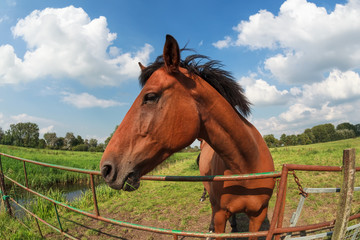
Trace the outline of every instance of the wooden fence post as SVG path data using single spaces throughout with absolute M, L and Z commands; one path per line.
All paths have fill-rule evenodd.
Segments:
M 339 240 L 344 239 L 349 218 L 351 209 L 351 204 L 353 196 L 355 177 L 355 149 L 345 149 L 343 152 L 343 167 L 342 171 L 343 175 L 343 183 L 341 188 L 340 197 L 337 210 L 336 219 L 332 240 Z
M 8 198 L 9 198 L 7 194 L 6 187 L 5 185 L 3 172 L 1 160 L 1 154 L 0 157 L 0 187 L 2 194 L 1 194 L 4 205 L 9 215 L 12 216 L 12 212 L 10 203 Z

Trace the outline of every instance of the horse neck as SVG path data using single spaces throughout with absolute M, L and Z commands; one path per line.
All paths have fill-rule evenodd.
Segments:
M 214 90 L 210 91 L 209 89 L 204 92 L 208 94 L 202 98 L 202 104 L 199 111 L 202 119 L 202 128 L 200 132 L 200 137 L 204 139 L 211 146 L 224 162 L 227 167 L 235 173 L 242 173 L 259 172 L 272 171 L 273 166 L 271 156 L 262 137 L 255 127 L 251 125 L 248 121 L 239 114 L 236 111 L 223 97 Z M 264 160 L 259 164 L 260 159 Z

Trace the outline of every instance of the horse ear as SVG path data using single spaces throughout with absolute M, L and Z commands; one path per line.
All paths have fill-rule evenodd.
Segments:
M 171 72 L 176 72 L 179 70 L 180 60 L 180 52 L 178 44 L 174 37 L 173 37 L 170 35 L 166 35 L 166 41 L 164 47 L 163 53 L 163 57 L 165 64 L 165 68 L 166 68 L 168 72 L 173 73 Z
M 146 67 L 145 66 L 140 63 L 142 62 L 138 62 L 139 68 L 140 66 L 141 71 L 145 71 L 144 70 Z

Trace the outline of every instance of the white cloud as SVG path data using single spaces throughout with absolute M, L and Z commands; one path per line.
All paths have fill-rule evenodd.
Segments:
M 279 91 L 274 85 L 270 85 L 265 81 L 261 79 L 255 79 L 252 77 L 244 77 L 238 82 L 243 86 L 245 90 L 246 95 L 250 101 L 254 106 L 261 106 L 280 105 L 284 105 L 290 100 L 291 96 L 290 92 L 286 90 Z
M 56 124 L 56 122 L 52 120 L 44 118 L 33 116 L 29 115 L 25 113 L 21 113 L 23 114 L 14 115 L 10 117 L 12 123 L 29 122 L 37 123 L 40 124 L 45 125 Z
M 78 108 L 87 108 L 98 107 L 105 108 L 117 106 L 122 106 L 127 104 L 128 103 L 123 103 L 112 100 L 109 100 L 99 99 L 94 96 L 87 93 L 75 94 L 67 92 L 63 92 L 62 94 L 63 96 L 62 101 Z
M 0 46 L 0 53 L 2 57 L 0 60 L 0 84 L 6 84 L 32 81 L 50 76 L 56 78 L 68 78 L 75 79 L 86 85 L 117 85 L 126 80 L 137 77 L 139 73 L 137 62 L 140 61 L 146 64 L 153 49 L 152 45 L 146 44 L 136 52 L 123 52 L 119 49 L 112 46 L 113 42 L 117 37 L 117 33 L 111 33 L 107 26 L 107 21 L 105 17 L 101 16 L 92 20 L 82 8 L 76 8 L 71 6 L 57 9 L 51 8 L 47 8 L 41 11 L 36 10 L 22 20 L 21 18 L 12 30 L 14 37 L 21 37 L 26 43 L 28 48 L 23 58 L 18 58 L 12 45 L 4 45 Z
M 286 105 L 288 109 L 277 116 L 271 117 L 267 119 L 256 119 L 254 122 L 263 135 L 271 133 L 279 135 L 283 133 L 290 134 L 303 132 L 307 128 L 312 127 L 318 124 L 329 123 L 337 124 L 343 122 L 350 122 L 354 124 L 359 123 L 360 115 L 360 84 L 360 78 L 359 74 L 351 71 L 343 72 L 337 70 L 333 70 L 326 79 L 318 83 L 306 84 L 299 88 L 295 87 L 290 89 L 290 93 L 289 100 Z M 274 99 L 281 97 L 275 87 L 272 90 L 275 95 Z M 262 93 L 266 99 L 265 94 L 270 94 L 266 92 L 271 91 L 271 88 L 269 88 Z M 269 105 L 274 105 L 270 98 Z M 265 82 L 264 86 L 271 86 Z M 262 90 L 257 90 L 260 94 Z M 267 103 L 262 104 L 266 106 Z
M 314 83 L 310 85 L 307 84 L 303 86 L 303 95 L 302 102 L 310 103 L 315 104 L 319 102 L 331 101 L 333 103 L 351 99 L 356 98 L 360 98 L 360 77 L 358 73 L 351 71 L 342 72 L 338 70 L 334 70 L 329 74 L 328 78 L 323 81 L 318 83 Z
M 1 17 L 0 18 L 0 23 L 1 23 L 9 19 L 10 18 L 6 15 L 5 15 Z
M 215 47 L 221 49 L 226 48 L 230 46 L 232 40 L 231 37 L 227 36 L 226 37 L 225 35 L 224 40 L 220 40 L 212 44 Z
M 39 131 L 40 135 L 42 135 L 49 132 L 53 132 L 54 131 L 54 127 L 55 126 L 51 125 L 40 129 Z
M 281 82 L 288 83 L 307 83 L 323 80 L 323 75 L 334 69 L 338 69 L 344 71 L 360 68 L 360 17 L 360 0 L 350 0 L 343 5 L 338 3 L 332 12 L 328 13 L 326 9 L 318 6 L 305 0 L 287 0 L 282 5 L 277 16 L 266 10 L 260 10 L 257 14 L 250 16 L 248 21 L 241 21 L 234 29 L 238 34 L 237 39 L 232 41 L 227 36 L 225 40 L 219 41 L 221 47 L 226 47 L 231 45 L 242 46 L 246 46 L 252 49 L 256 49 L 267 48 L 271 50 L 276 50 L 276 55 L 270 57 L 264 61 L 264 67 L 272 73 L 275 78 Z

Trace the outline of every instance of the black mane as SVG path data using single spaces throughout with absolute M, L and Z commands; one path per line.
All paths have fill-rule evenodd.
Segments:
M 190 74 L 195 74 L 197 75 L 206 81 L 213 87 L 235 108 L 239 111 L 245 116 L 249 115 L 251 111 L 250 108 L 251 103 L 249 102 L 247 98 L 244 94 L 243 88 L 238 84 L 234 78 L 229 72 L 222 69 L 223 65 L 218 61 L 212 60 L 205 56 L 197 54 L 188 56 L 185 60 L 181 60 L 180 67 L 187 69 Z M 139 77 L 139 81 L 142 88 L 153 73 L 164 65 L 164 61 L 162 56 L 158 56 L 155 61 L 144 69 Z M 204 60 L 208 61 L 202 64 L 203 59 Z

